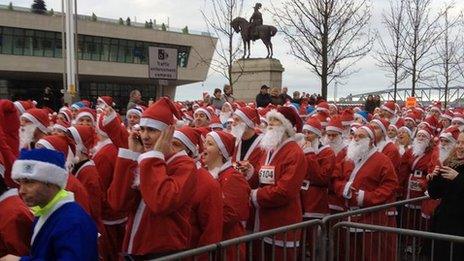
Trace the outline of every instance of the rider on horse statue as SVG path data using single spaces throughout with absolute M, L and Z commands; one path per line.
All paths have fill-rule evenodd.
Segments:
M 254 12 L 250 19 L 250 22 L 251 24 L 249 29 L 250 37 L 253 41 L 257 39 L 259 39 L 259 34 L 256 29 L 256 27 L 263 25 L 263 20 L 261 12 L 258 10 L 262 7 L 261 3 L 256 3 L 254 8 Z

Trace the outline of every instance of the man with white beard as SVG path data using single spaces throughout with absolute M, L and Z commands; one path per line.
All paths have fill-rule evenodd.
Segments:
M 455 126 L 451 126 L 446 129 L 440 134 L 439 153 L 439 158 L 441 165 L 445 161 L 457 145 L 457 140 L 460 133 L 459 129 Z
M 280 107 L 265 114 L 269 124 L 260 145 L 265 151 L 259 166 L 255 166 L 259 171 L 259 185 L 257 189 L 253 189 L 251 193 L 251 200 L 255 210 L 255 223 L 254 232 L 262 231 L 292 224 L 297 223 L 302 221 L 302 211 L 300 195 L 300 191 L 306 172 L 306 162 L 304 154 L 302 150 L 294 140 L 295 130 L 301 131 L 302 125 L 302 121 L 298 114 L 293 108 L 287 107 Z M 295 258 L 294 254 L 299 251 L 284 251 L 284 247 L 298 248 L 300 243 L 301 234 L 297 232 L 288 234 L 286 239 L 283 234 L 278 235 L 274 238 L 268 237 L 264 237 L 264 253 L 270 253 L 272 248 L 275 246 L 275 258 L 278 260 L 283 260 L 285 255 L 286 259 L 291 260 Z M 255 252 L 259 255 L 261 251 L 258 246 Z
M 342 162 L 345 158 L 346 154 L 347 146 L 342 136 L 343 132 L 343 127 L 342 122 L 340 117 L 336 116 L 336 117 L 331 118 L 326 129 L 325 136 L 322 141 L 322 145 L 329 145 L 334 152 L 336 156 L 336 164 Z
M 233 121 L 231 125 L 231 134 L 235 137 L 237 142 L 232 160 L 238 170 L 245 175 L 251 188 L 258 188 L 258 173 L 255 167 L 258 166 L 263 154 L 263 149 L 258 146 L 263 136 L 258 134 L 255 130 L 255 126 L 260 125 L 260 117 L 256 109 L 248 107 L 237 108 L 232 117 Z
M 344 199 L 346 204 L 351 210 L 394 202 L 396 198 L 395 193 L 398 183 L 394 168 L 392 164 L 385 155 L 377 151 L 375 147 L 375 135 L 372 126 L 362 126 L 356 130 L 353 139 L 348 146 L 347 155 L 347 160 L 343 162 L 337 170 L 341 173 L 334 183 L 334 189 L 337 195 Z M 395 236 L 379 238 L 378 232 L 366 233 L 359 233 L 363 231 L 359 230 L 357 231 L 350 231 L 350 240 L 357 240 L 357 242 L 361 242 L 356 249 L 351 249 L 349 253 L 345 253 L 345 256 L 357 256 L 366 255 L 365 260 L 391 260 L 396 252 L 395 241 Z M 388 211 L 382 211 L 369 214 L 352 217 L 352 222 L 382 225 L 395 226 L 395 218 L 388 215 Z M 378 247 L 379 243 L 381 239 L 382 247 Z
M 49 128 L 50 122 L 48 114 L 45 110 L 33 108 L 28 110 L 20 116 L 20 128 L 19 132 L 20 144 L 20 148 L 24 148 L 31 149 L 35 147 L 35 143 L 40 139 L 51 133 Z
M 439 160 L 438 153 L 435 149 L 433 138 L 433 130 L 429 128 L 426 124 L 420 124 L 422 125 L 421 129 L 418 129 L 416 136 L 413 141 L 411 149 L 407 150 L 403 156 L 399 177 L 401 186 L 403 187 L 404 194 L 406 199 L 414 198 L 424 196 L 427 189 L 427 183 L 426 176 L 430 173 L 432 173 Z M 427 223 L 423 220 L 421 220 L 421 214 L 427 217 L 427 213 L 424 213 L 424 207 L 429 205 L 433 200 L 427 200 L 422 202 L 409 204 L 404 206 L 410 210 L 402 212 L 409 215 L 403 217 L 403 224 L 406 224 L 406 228 L 413 229 L 427 229 L 424 227 L 420 227 L 417 225 Z

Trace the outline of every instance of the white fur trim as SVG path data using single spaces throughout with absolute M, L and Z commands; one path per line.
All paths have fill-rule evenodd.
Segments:
M 126 113 L 126 118 L 128 118 L 130 114 L 135 114 L 139 116 L 140 117 L 142 116 L 142 112 L 139 110 L 132 108 L 134 109 L 129 109 Z
M 364 202 L 364 198 L 365 192 L 364 190 L 358 190 L 357 201 L 358 206 L 362 207 Z
M 50 143 L 47 140 L 41 139 L 35 144 L 39 144 L 41 145 L 47 149 L 51 150 L 55 150 L 56 151 L 55 147 Z
M 137 160 L 140 155 L 140 153 L 134 152 L 130 150 L 122 148 L 119 148 L 118 152 L 118 156 L 119 158 L 128 159 L 133 161 L 137 161 Z
M 49 131 L 48 127 L 44 125 L 33 116 L 32 114 L 26 112 L 22 114 L 21 117 L 25 118 L 30 121 L 41 131 L 45 133 L 49 133 Z
M 213 129 L 217 128 L 224 129 L 224 126 L 222 124 L 218 123 L 213 123 L 208 126 L 212 129 Z
M 430 140 L 431 136 L 430 133 L 424 130 L 420 130 L 416 133 L 419 134 L 420 133 L 425 134 Z
M 238 109 L 233 113 L 236 115 L 241 118 L 244 123 L 250 128 L 254 128 L 255 126 L 255 125 L 251 119 L 244 113 L 239 109 Z
M 202 108 L 199 108 L 195 110 L 194 114 L 198 113 L 196 112 L 201 112 L 205 114 L 210 121 L 212 117 L 212 116 L 210 112 L 206 109 Z
M 76 122 L 78 122 L 80 118 L 88 116 L 86 117 L 88 117 L 92 120 L 92 124 L 95 125 L 95 120 L 97 119 L 95 119 L 93 114 L 89 112 L 86 111 L 82 112 L 78 113 L 78 114 L 75 119 Z
M 345 126 L 349 126 L 355 121 L 342 121 L 342 125 Z
M 380 120 L 376 119 L 374 119 L 370 121 L 372 122 L 370 123 L 373 123 L 377 125 L 378 125 L 379 129 L 380 127 L 381 129 L 385 136 L 386 134 L 387 136 L 387 130 Z M 396 125 L 391 125 L 394 126 Z
M 411 138 L 413 135 L 413 134 L 411 130 L 407 127 L 405 126 L 403 126 L 399 128 L 398 131 L 401 130 L 406 130 L 406 131 L 409 135 Z
M 164 161 L 165 159 L 164 154 L 159 151 L 153 150 L 144 153 L 139 156 L 137 161 L 138 161 L 139 165 L 143 160 L 152 158 L 156 158 Z
M 395 114 L 395 112 L 396 111 L 392 110 L 386 106 L 384 105 L 382 105 L 381 108 L 382 109 L 387 111 L 391 113 L 391 114 Z
M 375 139 L 375 135 L 374 133 L 369 127 L 365 126 L 361 126 L 360 128 L 366 131 L 370 137 L 371 140 L 374 140 Z
M 12 170 L 12 180 L 26 179 L 35 180 L 45 183 L 55 184 L 62 188 L 64 188 L 66 185 L 68 177 L 68 172 L 63 168 L 61 168 L 53 164 L 45 162 L 33 160 L 16 160 L 13 165 Z
M 343 192 L 343 197 L 346 199 L 351 199 L 352 196 L 351 189 L 352 182 L 350 181 L 349 181 L 345 184 Z
M 285 128 L 290 137 L 295 135 L 295 131 L 290 121 L 281 113 L 274 109 L 273 109 L 267 113 L 266 116 L 267 121 L 269 122 L 270 118 L 275 118 L 280 121 L 282 122 L 282 124 Z
M 76 144 L 76 148 L 78 151 L 86 153 L 87 151 L 87 150 L 84 145 L 81 137 L 79 133 L 75 127 L 71 127 L 67 129 L 70 131 L 70 132 Z
M 302 129 L 303 130 L 311 131 L 312 132 L 318 136 L 318 137 L 322 137 L 322 133 L 321 130 L 318 129 L 310 125 L 306 124 L 305 124 Z
M 441 114 L 441 117 L 444 118 L 449 119 L 451 122 L 453 119 L 454 118 L 450 115 L 443 113 L 445 114 Z
M 251 197 L 253 205 L 257 208 L 259 208 L 259 206 L 257 198 L 257 191 L 258 191 L 257 189 L 253 189 L 251 192 Z
M 64 132 L 67 132 L 68 130 L 67 128 L 59 124 L 54 124 L 53 129 L 58 130 L 60 130 Z
M 229 159 L 231 155 L 230 155 L 225 146 L 225 145 L 220 137 L 216 132 L 213 131 L 206 134 L 212 137 L 218 146 L 222 154 L 225 159 Z
M 15 100 L 14 104 L 17 109 L 20 113 L 20 115 L 26 112 L 26 111 L 22 104 L 20 103 L 22 102 L 16 101 Z
M 147 127 L 156 129 L 161 131 L 165 129 L 168 125 L 165 123 L 161 121 L 149 118 L 141 118 L 140 121 L 139 125 L 142 127 Z
M 453 119 L 452 117 L 452 122 L 457 122 L 464 123 L 464 118 L 458 117 L 454 117 Z
M 19 196 L 18 191 L 18 189 L 14 188 L 16 189 L 9 189 L 2 194 L 0 194 L 0 202 L 4 201 L 5 200 L 10 197 L 15 196 Z
M 5 178 L 5 169 L 4 165 L 0 164 L 0 176 L 3 178 Z
M 448 139 L 450 141 L 454 143 L 458 142 L 457 141 L 456 138 L 455 140 L 451 133 L 447 132 L 442 132 L 439 137 L 440 138 Z
M 192 152 L 193 156 L 197 156 L 198 155 L 198 151 L 196 146 L 193 143 L 185 134 L 181 132 L 176 130 L 175 132 L 174 130 L 173 138 L 175 138 L 179 140 Z
M 102 116 L 104 117 L 102 121 L 103 126 L 105 126 L 111 122 L 111 121 L 115 119 L 117 115 L 115 111 L 112 111 L 111 114 Z
M 343 133 L 343 129 L 341 129 L 337 127 L 333 126 L 327 126 L 326 129 L 326 131 L 333 131 L 341 133 Z

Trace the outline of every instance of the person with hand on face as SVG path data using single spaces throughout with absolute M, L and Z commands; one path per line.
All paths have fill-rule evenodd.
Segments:
M 31 241 L 31 249 L 29 255 L 21 257 L 21 260 L 97 260 L 97 230 L 95 224 L 91 218 L 79 205 L 75 203 L 73 194 L 64 190 L 68 174 L 65 168 L 65 161 L 62 153 L 47 149 L 35 149 L 31 150 L 22 150 L 18 159 L 13 165 L 12 176 L 20 185 L 19 194 L 27 206 L 31 207 L 36 218 Z M 10 255 L 0 259 L 1 261 L 20 260 L 20 257 Z
M 235 137 L 228 133 L 221 131 L 213 131 L 207 134 L 204 144 L 203 157 L 206 168 L 214 179 L 218 181 L 221 187 L 223 203 L 223 227 L 222 240 L 226 240 L 245 235 L 245 229 L 242 223 L 248 219 L 250 206 L 249 201 L 250 188 L 247 182 L 241 173 L 234 169 L 231 158 L 234 153 Z M 237 249 L 233 247 L 226 249 L 227 260 L 245 260 L 245 245 L 240 245 L 239 256 L 237 256 Z
M 132 131 L 129 136 L 128 145 L 129 149 L 119 148 L 118 156 L 116 160 L 114 176 L 107 194 L 109 204 L 114 210 L 128 213 L 127 227 L 122 250 L 127 258 L 140 259 L 152 259 L 187 249 L 189 245 L 191 228 L 190 221 L 190 213 L 191 201 L 195 191 L 197 179 L 195 162 L 185 153 L 174 153 L 172 143 L 175 121 L 174 117 L 180 119 L 181 115 L 173 103 L 167 98 L 163 97 L 153 104 L 144 112 L 140 121 L 140 131 Z
M 396 198 L 395 192 L 398 186 L 398 180 L 393 166 L 390 160 L 382 153 L 378 152 L 375 146 L 375 132 L 372 126 L 368 125 L 357 128 L 353 139 L 349 144 L 347 152 L 347 159 L 337 170 L 343 174 L 338 175 L 334 183 L 334 188 L 337 195 L 344 198 L 346 203 L 350 210 L 390 203 L 394 202 Z M 358 247 L 350 250 L 350 256 L 361 256 L 363 251 L 367 253 L 366 260 L 393 260 L 396 249 L 395 244 L 395 236 L 388 237 L 382 241 L 382 248 L 378 248 L 379 240 L 379 236 L 374 233 L 361 233 L 360 229 L 359 231 L 350 234 L 351 240 L 357 239 L 360 243 Z M 384 211 L 371 214 L 361 215 L 358 217 L 353 217 L 354 222 L 380 225 L 395 226 L 395 218 L 388 214 L 389 211 Z
M 145 108 L 142 106 L 138 105 L 133 108 L 127 111 L 126 115 L 126 119 L 127 123 L 126 122 L 126 127 L 129 133 L 136 125 L 137 125 L 141 122 L 140 121 L 143 111 L 147 108 Z
M 432 173 L 427 175 L 428 185 L 428 191 L 431 198 L 441 200 L 433 216 L 432 220 L 431 231 L 437 233 L 459 236 L 464 237 L 464 227 L 462 221 L 464 218 L 464 208 L 462 208 L 462 203 L 464 199 L 464 133 L 459 133 L 457 140 L 457 144 L 455 148 L 444 161 L 442 165 L 437 165 Z M 435 242 L 434 259 L 439 260 L 446 260 L 450 259 L 450 243 L 442 241 Z M 454 244 L 453 248 L 452 260 L 464 260 L 464 247 L 460 244 Z

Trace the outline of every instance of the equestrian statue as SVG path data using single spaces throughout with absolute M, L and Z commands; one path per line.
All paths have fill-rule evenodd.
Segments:
M 272 58 L 273 54 L 273 46 L 271 40 L 272 37 L 276 35 L 277 31 L 276 27 L 268 25 L 263 25 L 263 20 L 261 12 L 258 10 L 262 7 L 261 3 L 256 3 L 254 8 L 254 12 L 249 21 L 241 17 L 238 17 L 232 20 L 231 26 L 237 34 L 240 32 L 243 42 L 244 46 L 244 50 L 243 59 L 250 58 L 250 40 L 256 41 L 260 38 L 265 45 L 268 53 L 266 58 Z

